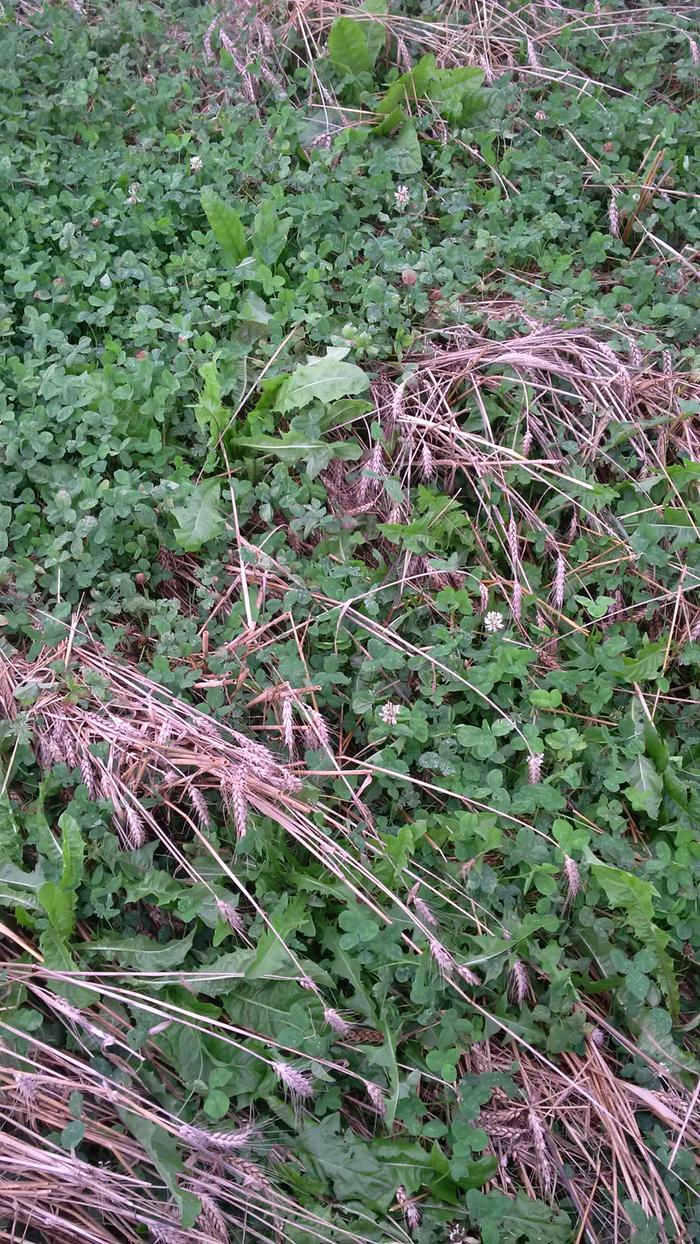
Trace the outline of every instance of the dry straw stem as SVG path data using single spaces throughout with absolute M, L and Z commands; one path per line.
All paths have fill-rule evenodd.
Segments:
M 138 1244 L 140 1224 L 148 1224 L 153 1234 L 175 1232 L 182 1244 L 212 1244 L 214 1225 L 220 1239 L 238 1238 L 241 1232 L 272 1243 L 280 1230 L 303 1232 L 306 1238 L 328 1241 L 336 1238 L 333 1228 L 277 1190 L 266 1172 L 232 1141 L 253 1144 L 255 1129 L 247 1124 L 236 1133 L 209 1133 L 185 1124 L 128 1084 L 104 1077 L 78 1055 L 51 1049 L 29 1033 L 25 1039 L 30 1053 L 22 1055 L 3 1047 L 0 1074 L 3 1104 L 0 1108 L 0 1215 L 8 1215 L 18 1228 L 38 1230 L 49 1244 L 77 1239 L 99 1244 Z M 122 1124 L 131 1114 L 161 1126 L 190 1149 L 186 1187 L 202 1198 L 202 1212 L 194 1229 L 183 1234 L 162 1195 L 162 1179 L 149 1152 Z M 101 1153 L 94 1166 L 59 1148 L 45 1133 L 58 1133 L 71 1121 L 70 1096 L 77 1090 L 84 1097 L 81 1118 L 88 1144 Z M 339 1233 L 350 1244 L 362 1244 L 364 1236 L 347 1228 Z M 190 1086 L 180 1086 L 174 1096 L 184 1097 Z
M 277 1057 L 269 1057 L 246 1045 L 245 1041 L 259 1042 L 261 1034 L 256 1031 L 212 1017 L 203 1018 L 199 1013 L 160 997 L 153 997 L 144 991 L 102 979 L 105 974 L 96 973 L 96 981 L 86 974 L 80 974 L 80 988 L 102 1002 L 107 1001 L 140 1013 L 154 1020 L 153 1030 L 160 1028 L 164 1021 L 176 1023 L 210 1037 L 214 1036 L 224 1043 L 269 1067 L 274 1073 L 297 1107 L 313 1098 L 313 1083 L 309 1074 L 298 1070 L 287 1061 L 287 1057 L 304 1058 L 303 1050 L 277 1042 L 271 1037 L 266 1038 L 268 1045 L 276 1051 Z M 35 982 L 45 977 L 58 989 L 71 984 L 74 978 L 70 975 L 17 962 L 5 965 L 10 980 L 24 981 L 25 986 L 40 994 L 41 998 L 61 1010 L 66 1005 Z M 313 1062 L 340 1076 L 352 1079 L 366 1089 L 369 1083 L 363 1076 L 345 1065 L 317 1055 Z M 220 1149 L 225 1142 L 231 1149 L 237 1142 L 244 1143 L 246 1137 L 254 1138 L 255 1129 L 245 1128 L 238 1137 L 234 1134 L 216 1133 Z M 148 980 L 167 978 L 186 979 L 187 973 L 148 973 Z M 199 1148 L 204 1134 L 201 1129 L 190 1130 L 186 1136 Z M 139 974 L 122 971 L 117 974 L 120 980 L 139 980 Z M 182 1137 L 182 1127 L 178 1124 L 175 1129 L 177 1136 Z
M 296 772 L 279 761 L 267 748 L 208 718 L 191 705 L 175 698 L 141 673 L 118 664 L 90 639 L 80 645 L 66 643 L 43 653 L 31 664 L 17 654 L 4 668 L 15 695 L 27 684 L 44 688 L 27 715 L 35 733 L 37 758 L 42 766 L 51 766 L 57 753 L 47 745 L 69 733 L 78 756 L 95 771 L 114 808 L 115 825 L 126 847 L 132 846 L 124 811 L 131 808 L 143 826 L 160 839 L 185 870 L 192 871 L 187 858 L 157 819 L 138 800 L 160 792 L 163 803 L 180 817 L 211 853 L 229 878 L 253 901 L 184 806 L 178 807 L 171 801 L 180 786 L 184 794 L 196 783 L 203 790 L 216 790 L 225 806 L 231 807 L 238 837 L 242 834 L 248 806 L 277 823 L 385 921 L 391 920 L 370 893 L 377 890 L 407 915 L 409 910 L 361 861 L 337 842 L 336 826 L 329 822 L 330 833 L 325 833 L 313 823 L 306 804 L 296 795 L 302 785 Z M 79 702 L 68 692 L 55 668 L 62 658 L 82 696 Z M 98 741 L 109 745 L 108 764 L 98 759 L 89 748 Z M 97 673 L 108 696 L 103 702 L 91 682 L 90 674 Z M 245 773 L 245 790 L 241 790 L 241 773 Z
M 621 25 L 629 36 L 648 25 L 673 28 L 673 21 L 653 20 L 647 11 L 595 15 L 583 7 L 575 10 L 542 0 L 538 3 L 513 6 L 493 0 L 468 5 L 456 0 L 443 0 L 439 22 L 396 12 L 376 15 L 343 0 L 297 0 L 288 4 L 280 20 L 278 7 L 269 0 L 261 6 L 260 13 L 270 26 L 277 25 L 277 36 L 281 44 L 304 56 L 311 70 L 317 101 L 322 107 L 336 101 L 317 76 L 314 63 L 325 53 L 329 30 L 334 20 L 341 15 L 383 27 L 386 34 L 386 51 L 402 73 L 427 52 L 433 52 L 440 67 L 472 65 L 483 69 L 487 85 L 503 74 L 514 74 L 537 87 L 548 80 L 580 91 L 603 85 L 570 60 L 571 35 L 578 30 L 592 29 L 598 44 L 619 37 Z M 615 94 L 627 94 L 615 82 L 605 83 L 605 89 Z
M 399 475 L 406 491 L 422 478 L 417 446 L 431 437 L 439 486 L 444 492 L 473 490 L 479 511 L 501 544 L 508 547 L 511 564 L 520 557 L 514 511 L 525 520 L 526 525 L 542 533 L 551 550 L 561 537 L 550 531 L 534 506 L 511 484 L 507 467 L 523 468 L 525 454 L 495 441 L 481 394 L 481 387 L 499 385 L 492 370 L 473 370 L 469 358 L 461 369 L 462 360 L 450 352 L 450 373 L 442 360 L 440 377 L 430 370 L 431 360 L 423 359 L 425 371 L 418 373 L 404 393 L 399 420 L 401 431 L 394 453 L 393 473 Z M 585 517 L 581 525 L 574 508 L 570 530 L 586 525 L 596 534 L 605 537 L 612 556 L 634 562 L 634 553 L 625 540 L 625 531 L 610 516 L 589 513 L 583 496 L 569 496 L 571 479 L 555 440 L 559 428 L 570 441 L 572 421 L 584 456 L 590 456 L 594 445 L 601 467 L 608 466 L 600 446 L 611 412 L 600 418 L 596 432 L 590 433 L 591 415 L 597 411 L 581 381 L 594 383 L 594 389 L 617 382 L 626 394 L 630 383 L 628 375 L 621 376 L 621 360 L 602 342 L 598 357 L 607 371 L 602 377 L 573 372 L 579 388 L 584 388 L 584 396 L 571 390 L 565 364 L 559 368 L 563 378 L 555 384 L 548 375 L 541 389 L 530 391 L 528 369 L 533 359 L 520 352 L 514 361 L 500 346 L 502 364 L 519 363 L 523 374 L 510 374 L 517 407 L 522 390 L 528 407 L 529 437 L 535 429 L 539 442 L 546 445 L 546 455 L 528 461 L 528 473 L 541 492 L 540 506 L 550 490 L 558 492 Z M 422 578 L 438 589 L 449 584 L 457 586 L 472 578 L 476 587 L 486 592 L 483 582 L 464 570 L 451 577 L 434 573 L 425 559 L 405 556 L 400 578 L 402 588 L 409 580 L 419 589 Z M 559 546 L 552 590 L 553 608 L 560 613 L 568 571 L 564 549 Z M 511 588 L 502 584 L 503 595 L 510 595 L 512 612 L 519 619 L 523 592 L 530 590 L 518 559 Z M 474 395 L 483 417 L 484 434 L 463 430 L 460 410 Z M 657 461 L 657 469 L 666 474 L 655 444 L 641 445 L 640 457 L 645 464 Z M 378 497 L 375 512 L 391 521 L 406 522 L 409 514 L 387 514 L 385 501 Z M 499 495 L 512 512 L 507 527 L 499 512 Z M 484 546 L 480 549 L 486 568 L 491 562 Z M 546 368 L 556 370 L 558 360 L 546 359 Z M 588 567 L 578 567 L 577 577 L 586 576 Z M 684 442 L 689 434 L 687 421 L 683 428 Z M 640 441 L 635 423 L 631 435 Z M 485 347 L 477 349 L 477 365 Z M 493 367 L 497 355 L 485 360 Z M 546 602 L 538 601 L 540 609 L 547 611 Z M 389 444 L 389 425 L 384 430 Z
M 147 695 L 143 690 L 143 676 L 133 672 L 142 690 L 135 695 L 132 676 L 86 644 L 83 649 L 74 643 L 70 658 L 71 667 L 88 661 L 108 679 L 114 701 L 108 710 L 93 701 L 89 685 L 85 684 L 86 703 L 80 703 L 81 727 L 96 732 L 95 722 L 105 722 L 120 758 L 122 787 L 126 790 L 125 776 L 151 790 L 150 770 L 178 771 L 171 750 L 176 748 L 181 768 L 187 769 L 186 782 L 192 779 L 193 753 L 197 756 L 195 774 L 205 768 L 208 789 L 215 787 L 213 775 L 219 775 L 222 754 L 225 768 L 231 764 L 230 748 L 251 745 L 240 736 L 215 728 L 206 735 L 206 758 L 202 759 L 202 714 L 172 699 L 156 685 L 145 679 Z M 253 744 L 257 756 L 264 755 L 266 768 L 276 776 L 275 798 L 255 792 L 258 811 L 275 819 L 345 883 L 354 894 L 370 904 L 384 920 L 392 919 L 372 896 L 379 894 L 387 905 L 416 920 L 418 913 L 377 882 L 370 868 L 339 844 L 345 826 L 331 809 L 325 809 L 329 833 L 324 833 L 304 819 L 304 805 L 288 786 L 299 784 L 293 773 L 258 744 Z M 612 1113 L 596 1095 L 595 1087 L 550 1061 L 461 989 L 454 959 L 438 937 L 426 928 L 424 932 L 435 965 L 446 973 L 448 983 L 476 1012 L 493 1021 L 550 1079 L 561 1093 L 608 1122 Z M 34 709 L 39 728 L 47 732 L 54 727 L 53 716 L 63 703 L 53 663 L 46 654 L 30 667 L 17 658 L 8 672 L 10 683 L 20 687 L 26 680 L 47 682 L 47 687 Z M 160 1001 L 157 1007 L 133 990 L 111 989 L 100 985 L 97 992 L 104 999 L 143 1010 L 152 1015 L 155 1025 L 168 1021 L 201 1026 L 202 1018 Z M 628 1144 L 631 1135 L 637 1144 L 632 1122 L 617 1124 L 619 1145 Z M 364 1082 L 375 1109 L 381 1112 L 383 1097 L 380 1088 Z M 216 1026 L 217 1034 L 237 1045 L 225 1030 L 251 1035 L 230 1025 Z M 129 716 L 132 711 L 141 729 L 130 727 Z M 349 606 L 335 604 L 347 619 Z M 691 1139 L 694 1133 L 689 1119 L 685 1135 Z M 348 1075 L 348 1071 L 328 1062 L 328 1066 Z M 645 1162 L 657 1160 L 644 1149 Z M 167 712 L 162 713 L 161 696 L 167 704 Z M 122 756 L 126 738 L 130 752 Z M 357 618 L 366 626 L 366 620 L 358 612 Z M 196 828 L 194 821 L 185 817 L 186 823 Z M 286 1051 L 297 1058 L 301 1051 Z M 77 740 L 81 736 L 72 720 Z M 241 762 L 237 749 L 234 760 Z M 687 1101 L 681 1117 L 687 1114 Z M 86 980 L 85 987 L 95 988 Z
M 129 847 L 141 812 L 138 799 L 162 791 L 192 807 L 198 822 L 207 817 L 206 794 L 215 791 L 232 808 L 238 834 L 244 833 L 247 808 L 293 807 L 293 796 L 302 786 L 296 773 L 263 745 L 211 719 L 194 706 L 176 698 L 137 669 L 117 663 L 104 648 L 82 633 L 69 649 L 68 639 L 56 648 L 45 650 L 31 663 L 20 655 L 2 656 L 4 679 L 15 700 L 25 686 L 38 685 L 42 691 L 27 712 L 38 760 L 45 768 L 62 760 L 70 768 L 77 767 L 91 791 L 113 802 L 116 829 Z M 103 761 L 95 754 L 95 744 L 108 744 L 108 759 Z M 62 662 L 65 673 L 57 673 Z
M 680 1240 L 688 1239 L 682 1220 L 664 1183 L 656 1156 L 644 1144 L 635 1113 L 653 1113 L 669 1130 L 671 1136 L 681 1134 L 684 1120 L 688 1117 L 688 1095 L 677 1085 L 652 1091 L 620 1079 L 597 1045 L 590 1041 L 585 1056 L 565 1055 L 562 1060 L 570 1074 L 570 1087 L 561 1086 L 529 1051 L 519 1050 L 514 1078 L 522 1093 L 514 1100 L 497 1088 L 479 1116 L 479 1125 L 487 1132 L 495 1153 L 508 1159 L 505 1169 L 516 1162 L 527 1180 L 546 1197 L 555 1194 L 558 1184 L 578 1208 L 588 1239 L 624 1238 L 633 1226 L 622 1204 L 627 1199 L 642 1207 L 652 1219 L 660 1221 L 669 1214 Z M 471 1048 L 467 1056 L 469 1066 L 479 1073 L 513 1068 L 513 1048 L 494 1039 Z M 685 1143 L 700 1146 L 697 1112 L 692 1137 L 685 1136 Z
M 611 467 L 604 444 L 610 422 L 627 427 L 643 473 L 661 472 L 692 527 L 694 522 L 666 467 L 667 456 L 700 458 L 700 437 L 685 413 L 686 403 L 700 401 L 700 382 L 692 375 L 662 369 L 618 353 L 586 329 L 535 326 L 504 341 L 493 341 L 470 327 L 464 326 L 426 336 L 411 360 L 415 372 L 403 401 L 401 420 L 405 445 L 421 441 L 429 445 L 441 489 L 448 492 L 455 488 L 472 490 L 481 513 L 502 543 L 503 522 L 496 505 L 499 493 L 510 511 L 507 533 L 511 564 L 520 554 L 516 547 L 518 519 L 544 535 L 549 547 L 558 541 L 534 506 L 511 482 L 509 468 L 526 472 L 545 498 L 558 493 L 577 514 L 580 526 L 599 536 L 638 573 L 643 573 L 620 521 L 588 505 L 586 482 L 574 481 L 558 443 L 564 438 L 577 444 L 577 457 L 583 456 L 595 469 Z M 528 454 L 496 439 L 482 395 L 494 393 L 506 412 L 511 390 L 513 407 L 527 409 Z M 565 550 L 559 546 L 552 586 L 553 606 L 561 612 L 567 573 Z M 481 413 L 481 431 L 466 428 L 464 414 L 474 409 Z M 417 472 L 409 470 L 402 478 L 407 487 L 417 482 Z M 645 428 L 650 425 L 662 430 L 652 435 Z

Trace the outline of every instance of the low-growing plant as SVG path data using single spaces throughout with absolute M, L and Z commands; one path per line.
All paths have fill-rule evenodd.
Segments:
M 404 4 L 137 8 L 16 4 L 1 16 L 0 216 L 6 246 L 0 286 L 2 446 L 0 708 L 0 934 L 2 941 L 0 1233 L 38 1241 L 416 1240 L 420 1244 L 698 1238 L 697 1000 L 700 717 L 697 294 L 697 32 L 685 7 Z

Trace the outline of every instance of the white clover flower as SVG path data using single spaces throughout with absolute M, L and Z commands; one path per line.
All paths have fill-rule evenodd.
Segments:
M 399 704 L 388 702 L 379 709 L 379 715 L 383 722 L 390 725 L 395 725 L 398 721 L 401 708 Z
M 400 184 L 396 190 L 394 196 L 396 207 L 401 210 L 407 206 L 410 200 L 410 191 L 406 185 Z
M 194 173 L 200 172 L 203 167 L 203 162 L 200 156 L 194 155 L 190 157 L 189 163 L 190 171 Z
M 496 633 L 502 630 L 504 626 L 504 622 L 503 615 L 497 611 L 492 611 L 487 613 L 484 619 L 484 624 L 485 630 L 489 633 Z

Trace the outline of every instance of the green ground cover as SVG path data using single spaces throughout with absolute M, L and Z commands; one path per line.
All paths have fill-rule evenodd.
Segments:
M 697 9 L 690 5 L 463 3 L 240 5 L 231 10 L 158 4 L 11 4 L 0 15 L 0 403 L 1 781 L 0 810 L 0 1232 L 5 1240 L 222 1244 L 226 1240 L 534 1244 L 699 1240 L 698 1014 L 700 757 L 700 362 L 700 126 Z

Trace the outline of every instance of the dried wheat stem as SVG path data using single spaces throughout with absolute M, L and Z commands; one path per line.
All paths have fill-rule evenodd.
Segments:
M 246 785 L 247 787 L 247 772 L 243 766 L 229 768 L 220 785 L 225 810 L 232 815 L 237 837 L 241 841 L 245 836 L 247 829 L 247 821 L 248 807 Z
M 512 993 L 519 1006 L 522 1006 L 527 998 L 529 985 L 527 969 L 521 960 L 515 959 L 511 967 L 510 973 Z
M 230 1237 L 226 1221 L 215 1200 L 206 1193 L 200 1193 L 199 1198 L 201 1205 L 201 1210 L 196 1221 L 206 1233 L 211 1244 L 228 1244 Z
M 384 1093 L 380 1086 L 372 1082 L 368 1082 L 366 1086 L 367 1094 L 374 1109 L 378 1116 L 383 1119 L 387 1114 L 387 1108 Z
M 429 947 L 430 953 L 440 972 L 445 977 L 449 977 L 454 973 L 456 966 L 455 961 L 452 956 L 446 949 L 437 939 L 431 938 L 429 941 Z
M 528 1113 L 528 1119 L 538 1166 L 537 1166 L 540 1182 L 545 1195 L 549 1196 L 552 1190 L 554 1170 L 550 1156 L 546 1132 L 541 1120 L 533 1108 Z
M 567 571 L 566 566 L 566 560 L 560 551 L 557 556 L 555 572 L 551 594 L 552 603 L 557 610 L 561 612 L 564 602 L 566 578 Z
M 541 66 L 534 42 L 528 37 L 526 41 L 527 55 L 527 60 L 530 67 L 535 70 L 540 70 Z
M 257 1134 L 256 1129 L 251 1123 L 235 1130 L 208 1131 L 185 1123 L 180 1130 L 180 1135 L 183 1141 L 194 1149 L 207 1150 L 212 1150 L 224 1153 L 236 1152 L 250 1144 Z
M 245 924 L 239 912 L 230 902 L 216 898 L 216 904 L 218 913 L 222 921 L 235 933 L 239 935 L 245 934 Z
M 421 471 L 424 479 L 430 480 L 435 477 L 436 472 L 434 456 L 430 447 L 424 439 L 421 449 Z
M 294 757 L 294 736 L 293 713 L 293 695 L 290 688 L 286 688 L 283 693 L 281 701 L 281 712 L 282 736 L 290 758 Z
M 189 797 L 197 820 L 202 828 L 207 828 L 209 824 L 209 813 L 205 797 L 194 785 L 188 787 Z
M 528 783 L 533 785 L 540 783 L 544 758 L 544 754 L 531 754 L 528 758 L 527 764 L 528 772 Z
M 345 1020 L 334 1008 L 328 1007 L 324 1007 L 324 1020 L 335 1034 L 342 1038 L 348 1037 L 352 1029 L 352 1025 Z
M 312 1099 L 314 1094 L 313 1084 L 309 1076 L 301 1072 L 279 1059 L 273 1063 L 273 1070 L 289 1095 L 289 1096 L 296 1111 L 303 1103 Z
M 460 978 L 470 985 L 478 987 L 482 984 L 478 976 L 469 968 L 465 965 L 461 964 L 456 964 L 456 971 Z
M 420 1227 L 422 1219 L 422 1213 L 418 1204 L 415 1199 L 408 1196 L 404 1188 L 400 1186 L 397 1188 L 396 1197 L 397 1202 L 402 1211 L 408 1231 L 412 1233 Z
M 617 204 L 618 190 L 613 187 L 610 192 L 610 196 L 608 213 L 610 232 L 614 238 L 619 239 L 621 235 L 620 226 L 620 218 Z

